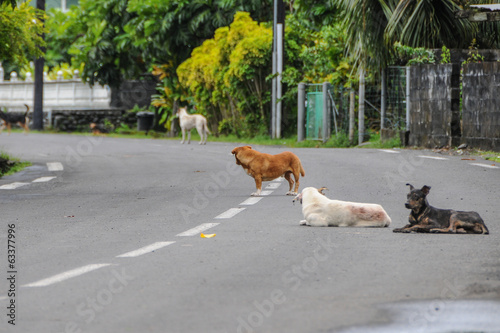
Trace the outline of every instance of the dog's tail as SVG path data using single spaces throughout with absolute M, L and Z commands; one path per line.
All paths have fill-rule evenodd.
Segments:
M 300 173 L 303 178 L 305 175 L 305 171 L 300 161 Z
M 207 134 L 211 134 L 211 132 L 209 130 L 207 123 L 207 121 L 205 121 L 204 124 L 204 130 Z
M 26 111 L 24 117 L 26 117 L 30 110 L 29 106 L 26 104 L 23 105 L 26 107 Z

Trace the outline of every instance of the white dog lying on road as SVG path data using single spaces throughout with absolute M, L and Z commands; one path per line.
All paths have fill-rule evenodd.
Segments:
M 182 134 L 182 139 L 181 144 L 185 143 L 185 135 L 186 129 L 188 132 L 188 144 L 190 143 L 191 135 L 191 129 L 196 128 L 199 135 L 201 139 L 199 144 L 206 144 L 207 137 L 210 132 L 207 125 L 207 119 L 203 115 L 199 114 L 188 114 L 186 107 L 182 107 L 178 109 L 176 114 L 179 118 L 179 123 L 181 128 Z
M 349 202 L 328 199 L 321 191 L 326 188 L 317 189 L 312 187 L 308 187 L 303 189 L 301 193 L 295 197 L 294 202 L 299 199 L 302 204 L 302 212 L 305 219 L 300 222 L 300 225 L 315 226 L 360 227 L 387 227 L 391 224 L 391 219 L 382 207 L 377 204 L 372 204 Z

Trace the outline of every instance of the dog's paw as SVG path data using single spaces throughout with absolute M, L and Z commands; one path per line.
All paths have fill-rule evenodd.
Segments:
M 305 220 L 301 220 L 299 223 L 299 225 L 307 225 L 307 221 Z
M 298 193 L 290 191 L 285 194 L 288 196 L 296 196 Z
M 261 193 L 259 192 L 255 192 L 251 194 L 251 196 L 256 197 L 260 197 L 261 195 Z

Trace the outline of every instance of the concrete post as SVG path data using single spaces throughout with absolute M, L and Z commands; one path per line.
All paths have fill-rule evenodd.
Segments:
M 354 90 L 351 89 L 350 94 L 350 99 L 349 118 L 349 142 L 353 143 L 354 142 L 355 122 L 355 94 Z
M 410 97 L 410 68 L 408 65 L 406 68 L 406 131 L 408 132 L 410 129 L 410 112 L 411 108 Z
M 386 107 L 386 99 L 387 81 L 386 74 L 387 72 L 385 68 L 383 68 L 381 74 L 381 126 L 381 130 L 385 129 Z
M 300 142 L 304 140 L 305 134 L 304 136 L 305 128 L 304 124 L 305 122 L 305 83 L 299 83 L 298 88 L 298 107 L 297 128 L 297 141 Z
M 329 100 L 328 96 L 329 84 L 328 82 L 324 82 L 322 86 L 323 100 L 323 130 L 322 128 L 323 143 L 327 142 L 330 136 L 329 129 Z

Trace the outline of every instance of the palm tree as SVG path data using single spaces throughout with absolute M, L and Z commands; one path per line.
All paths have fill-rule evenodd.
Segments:
M 386 47 L 384 40 L 384 33 L 388 22 L 397 3 L 397 0 L 336 0 L 344 18 L 344 24 L 347 31 L 347 52 L 354 60 L 354 67 L 357 71 L 359 75 L 359 90 L 358 129 L 358 143 L 361 144 L 364 138 L 364 113 L 365 69 L 370 68 L 376 71 L 386 67 L 390 57 L 389 48 Z
M 347 33 L 347 52 L 354 60 L 357 70 L 369 68 L 377 69 L 385 67 L 389 59 L 389 51 L 386 46 L 384 36 L 385 30 L 393 11 L 396 7 L 398 0 L 336 0 L 336 4 L 341 12 L 341 17 L 344 17 L 344 23 Z
M 396 40 L 405 45 L 413 47 L 440 48 L 444 45 L 449 48 L 467 48 L 471 43 L 478 31 L 478 25 L 465 20 L 460 20 L 455 17 L 455 11 L 460 9 L 458 1 L 454 0 L 401 0 L 393 12 L 387 25 L 386 34 L 386 41 L 392 45 Z

